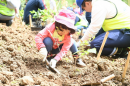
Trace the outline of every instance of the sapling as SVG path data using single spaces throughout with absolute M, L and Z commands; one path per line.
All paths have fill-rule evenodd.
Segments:
M 3 31 L 3 28 L 0 28 L 0 31 Z
M 22 50 L 21 49 L 21 46 L 18 46 L 18 51 Z
M 14 84 L 19 82 L 15 80 L 10 83 Z
M 81 70 L 77 69 L 76 68 L 75 72 L 79 72 Z
M 33 14 L 33 18 L 36 19 L 36 23 L 37 27 L 40 27 L 41 21 L 41 8 L 40 10 L 39 7 L 37 12 L 34 10 L 29 12 L 32 14 Z
M 1 64 L 0 67 L 3 67 Z
M 62 58 L 67 62 L 69 62 L 69 59 L 65 57 L 66 58 Z
M 23 9 L 19 11 L 20 16 L 23 20 L 24 11 Z
M 41 26 L 40 25 L 43 21 L 44 25 L 46 21 L 47 23 L 47 19 L 51 20 L 56 13 L 52 10 L 50 9 L 46 10 L 45 8 L 44 10 L 38 9 L 37 13 L 35 10 L 29 12 L 32 14 L 33 14 L 33 18 L 37 20 L 36 21 L 37 26 Z

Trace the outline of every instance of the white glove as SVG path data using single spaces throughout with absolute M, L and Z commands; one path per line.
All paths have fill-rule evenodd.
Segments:
M 45 62 L 47 56 L 47 52 L 46 48 L 41 48 L 39 51 L 39 53 L 43 55 L 44 59 L 43 57 L 43 62 Z
M 57 60 L 55 59 L 51 59 L 50 64 L 51 67 L 54 68 L 56 67 Z

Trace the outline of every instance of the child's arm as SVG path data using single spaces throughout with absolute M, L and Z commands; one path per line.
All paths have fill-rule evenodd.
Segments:
M 44 37 L 45 39 L 48 35 L 48 31 L 47 30 L 48 28 L 47 27 L 45 28 L 38 33 L 35 37 L 36 46 L 38 49 L 39 50 L 41 49 L 39 48 L 45 47 L 44 42 L 43 44 Z
M 72 44 L 72 40 L 68 40 L 68 41 L 64 43 L 61 50 L 60 51 L 54 58 L 55 59 L 58 61 L 61 60 L 64 55 L 66 55 L 73 43 Z

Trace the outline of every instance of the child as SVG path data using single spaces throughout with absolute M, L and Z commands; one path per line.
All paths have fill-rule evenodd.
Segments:
M 77 59 L 76 60 L 76 65 L 81 67 L 85 67 L 86 66 L 85 63 L 82 62 L 81 57 L 80 59 L 77 53 L 76 53 L 78 50 L 76 44 L 76 42 L 71 38 L 71 34 L 74 34 L 76 29 L 74 26 L 75 18 L 76 18 L 75 13 L 71 11 L 66 9 L 62 9 L 59 13 L 59 15 L 55 16 L 55 22 L 51 24 L 50 24 L 47 26 L 37 34 L 35 38 L 36 44 L 37 47 L 39 51 L 44 57 L 43 61 L 45 61 L 45 60 L 47 56 L 47 53 L 48 55 L 51 51 L 52 54 L 56 54 L 56 56 L 52 59 L 50 61 L 50 66 L 54 68 L 55 66 L 56 68 L 56 63 L 60 60 L 61 60 L 64 55 L 67 54 L 68 50 L 70 49 L 71 53 L 75 55 Z

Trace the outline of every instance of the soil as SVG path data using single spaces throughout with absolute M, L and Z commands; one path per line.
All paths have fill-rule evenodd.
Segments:
M 98 82 L 105 77 L 106 77 L 113 74 L 116 76 L 114 78 L 103 83 L 100 83 L 100 85 L 94 85 L 97 86 L 130 86 L 130 69 L 129 65 L 125 76 L 124 82 L 122 82 L 122 75 L 125 67 L 126 59 L 120 58 L 115 59 L 105 56 L 101 56 L 99 60 L 97 60 L 97 55 L 92 53 L 83 55 L 82 58 L 86 65 L 86 67 L 82 68 L 75 66 L 73 58 L 70 51 L 67 54 L 62 60 L 57 63 L 56 69 L 59 70 L 60 74 L 55 73 L 46 68 L 46 63 L 42 62 L 43 57 L 39 54 L 34 40 L 35 36 L 38 32 L 39 31 L 31 31 L 31 28 L 23 23 L 22 22 L 19 18 L 15 18 L 12 26 L 8 27 L 4 24 L 0 23 L 0 86 L 84 86 L 82 85 L 87 86 L 86 83 L 91 83 L 90 85 L 90 86 L 94 86 L 92 83 L 94 83 Z M 72 36 L 76 39 L 76 34 Z

